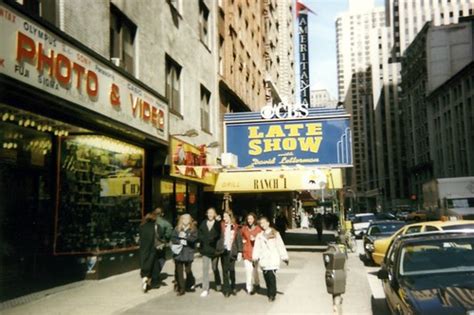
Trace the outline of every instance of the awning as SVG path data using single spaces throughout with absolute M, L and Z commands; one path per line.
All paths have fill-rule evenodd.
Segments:
M 214 187 L 206 187 L 207 191 L 222 192 L 244 193 L 253 192 L 271 192 L 288 191 L 317 190 L 323 187 L 326 189 L 342 189 L 342 172 L 340 168 L 336 169 L 321 169 L 301 170 L 263 171 L 249 171 L 227 172 L 219 173 Z

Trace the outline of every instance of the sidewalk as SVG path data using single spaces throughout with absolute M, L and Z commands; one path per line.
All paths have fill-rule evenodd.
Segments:
M 241 290 L 236 297 L 224 298 L 221 293 L 213 292 L 205 299 L 199 297 L 200 289 L 181 297 L 176 297 L 171 283 L 174 271 L 173 261 L 167 261 L 163 272 L 169 275 L 165 281 L 167 285 L 144 294 L 140 291 L 140 279 L 138 270 L 97 281 L 84 281 L 57 289 L 48 295 L 28 303 L 5 309 L 0 308 L 0 312 L 5 315 L 28 314 L 138 314 L 156 313 L 165 314 L 181 314 L 184 308 L 193 310 L 195 314 L 231 313 L 238 314 L 250 312 L 256 314 L 332 314 L 332 298 L 326 291 L 324 280 L 324 268 L 322 256 L 325 246 L 304 242 L 305 245 L 288 245 L 291 265 L 282 267 L 277 273 L 279 294 L 275 303 L 269 303 L 266 298 L 264 289 L 256 296 L 248 296 Z M 371 305 L 371 293 L 364 267 L 355 254 L 351 254 L 347 265 L 348 279 L 343 305 L 344 314 L 372 314 Z M 288 232 L 288 238 L 293 240 L 292 244 L 301 244 L 300 239 L 315 240 L 314 230 Z M 237 263 L 237 278 L 238 288 L 242 289 L 245 278 L 243 264 Z M 197 258 L 192 266 L 199 285 L 201 280 L 202 258 Z M 259 277 L 264 287 L 263 276 Z

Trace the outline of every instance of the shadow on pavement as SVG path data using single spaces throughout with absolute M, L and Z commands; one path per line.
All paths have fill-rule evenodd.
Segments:
M 325 245 L 323 245 L 319 248 L 294 248 L 290 247 L 289 249 L 287 246 L 287 251 L 290 252 L 298 252 L 315 253 L 322 253 L 326 251 L 327 250 L 327 246 Z
M 327 245 L 327 243 L 336 241 L 335 235 L 333 233 L 327 234 L 323 234 L 322 240 L 318 242 L 317 234 L 313 232 L 308 231 L 307 233 L 303 231 L 296 232 L 287 232 L 284 238 L 285 245 L 289 246 L 293 245 L 306 246 L 323 246 Z
M 383 315 L 390 314 L 390 312 L 385 298 L 379 298 L 377 299 L 372 296 L 371 298 L 371 302 L 372 314 L 375 315 Z
M 374 270 L 376 271 L 371 271 L 367 273 L 370 275 L 378 276 L 376 275 L 378 275 L 378 271 L 380 270 Z

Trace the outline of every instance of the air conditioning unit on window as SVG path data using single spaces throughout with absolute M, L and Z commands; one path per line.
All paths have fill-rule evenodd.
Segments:
M 120 58 L 112 57 L 111 60 L 112 63 L 117 66 L 120 67 L 121 63 L 121 59 Z
M 222 153 L 221 156 L 221 164 L 223 167 L 230 168 L 236 168 L 238 165 L 238 158 L 235 154 L 229 153 Z

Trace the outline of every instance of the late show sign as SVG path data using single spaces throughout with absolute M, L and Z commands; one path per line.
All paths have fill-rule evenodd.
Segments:
M 0 4 L 0 28 L 1 32 L 0 59 L 0 73 L 37 88 L 129 126 L 155 137 L 168 141 L 168 109 L 164 102 L 154 95 L 89 54 L 75 47 L 66 40 L 51 31 L 23 16 L 4 4 Z
M 351 136 L 349 125 L 349 116 L 342 117 L 322 118 L 303 118 L 292 120 L 229 121 L 225 123 L 226 135 L 226 151 L 238 155 L 238 163 L 240 168 L 270 168 L 293 167 L 300 165 L 307 166 L 318 166 L 327 165 L 343 167 L 352 165 Z

